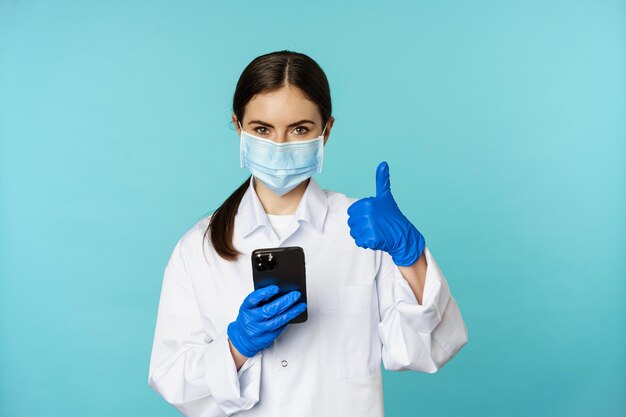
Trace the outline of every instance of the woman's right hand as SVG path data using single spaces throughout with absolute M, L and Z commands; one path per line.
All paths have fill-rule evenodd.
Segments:
M 306 303 L 302 302 L 294 305 L 301 295 L 299 291 L 292 291 L 266 304 L 259 306 L 262 301 L 267 300 L 279 292 L 279 288 L 275 285 L 271 285 L 252 292 L 245 298 L 240 307 L 238 317 L 228 325 L 227 332 L 229 338 L 234 347 L 243 355 L 247 357 L 252 357 L 259 351 L 263 350 L 270 346 L 273 342 L 286 328 L 288 322 L 306 310 Z

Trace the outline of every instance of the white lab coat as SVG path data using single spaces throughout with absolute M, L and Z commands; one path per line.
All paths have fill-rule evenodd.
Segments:
M 184 415 L 196 417 L 239 416 L 330 416 L 384 416 L 381 371 L 381 358 L 386 370 L 410 370 L 432 373 L 444 366 L 468 341 L 467 329 L 446 281 L 428 248 L 424 250 L 428 264 L 422 305 L 418 304 L 413 292 L 388 253 L 358 247 L 349 233 L 347 208 L 356 200 L 338 192 L 322 190 L 312 177 L 296 211 L 291 227 L 281 239 L 275 233 L 253 187 L 253 176 L 235 218 L 233 244 L 243 255 L 235 262 L 226 262 L 215 253 L 208 238 L 203 241 L 203 234 L 211 216 L 199 220 L 176 243 L 164 273 L 149 369 L 148 385 Z M 241 302 L 254 289 L 250 256 L 253 249 L 278 246 L 302 246 L 306 260 L 308 322 L 289 325 L 270 347 L 249 358 L 238 372 L 230 352 L 226 330 L 229 323 L 236 319 Z

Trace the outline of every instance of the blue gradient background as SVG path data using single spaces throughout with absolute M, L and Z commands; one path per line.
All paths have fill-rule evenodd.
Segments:
M 326 147 L 324 171 L 315 177 L 323 187 L 357 197 L 375 195 L 375 168 L 381 160 L 389 161 L 392 190 L 401 209 L 419 228 L 445 274 L 468 327 L 470 342 L 437 374 L 384 371 L 386 416 L 626 416 L 625 313 L 626 6 L 623 1 L 334 2 L 94 2 L 0 0 L 0 416 L 174 416 L 179 414 L 147 386 L 148 366 L 163 270 L 176 240 L 199 218 L 215 209 L 249 174 L 239 167 L 238 139 L 230 121 L 232 94 L 241 71 L 255 56 L 282 48 L 303 52 L 317 60 L 330 78 L 336 123 Z

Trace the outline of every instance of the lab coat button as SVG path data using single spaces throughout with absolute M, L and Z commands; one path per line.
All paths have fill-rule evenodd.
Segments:
M 283 360 L 281 363 L 282 366 L 285 367 L 289 364 L 288 363 L 286 360 Z

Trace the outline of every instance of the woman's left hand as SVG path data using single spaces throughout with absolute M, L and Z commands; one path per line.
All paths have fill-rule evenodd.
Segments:
M 361 199 L 353 203 L 348 209 L 348 224 L 350 228 L 350 234 L 354 239 L 357 246 L 370 249 L 387 251 L 391 256 L 397 266 L 409 266 L 416 262 L 425 247 L 425 238 L 400 211 L 391 193 L 390 187 L 389 170 L 387 162 L 383 161 L 378 165 L 376 173 L 376 196 Z

